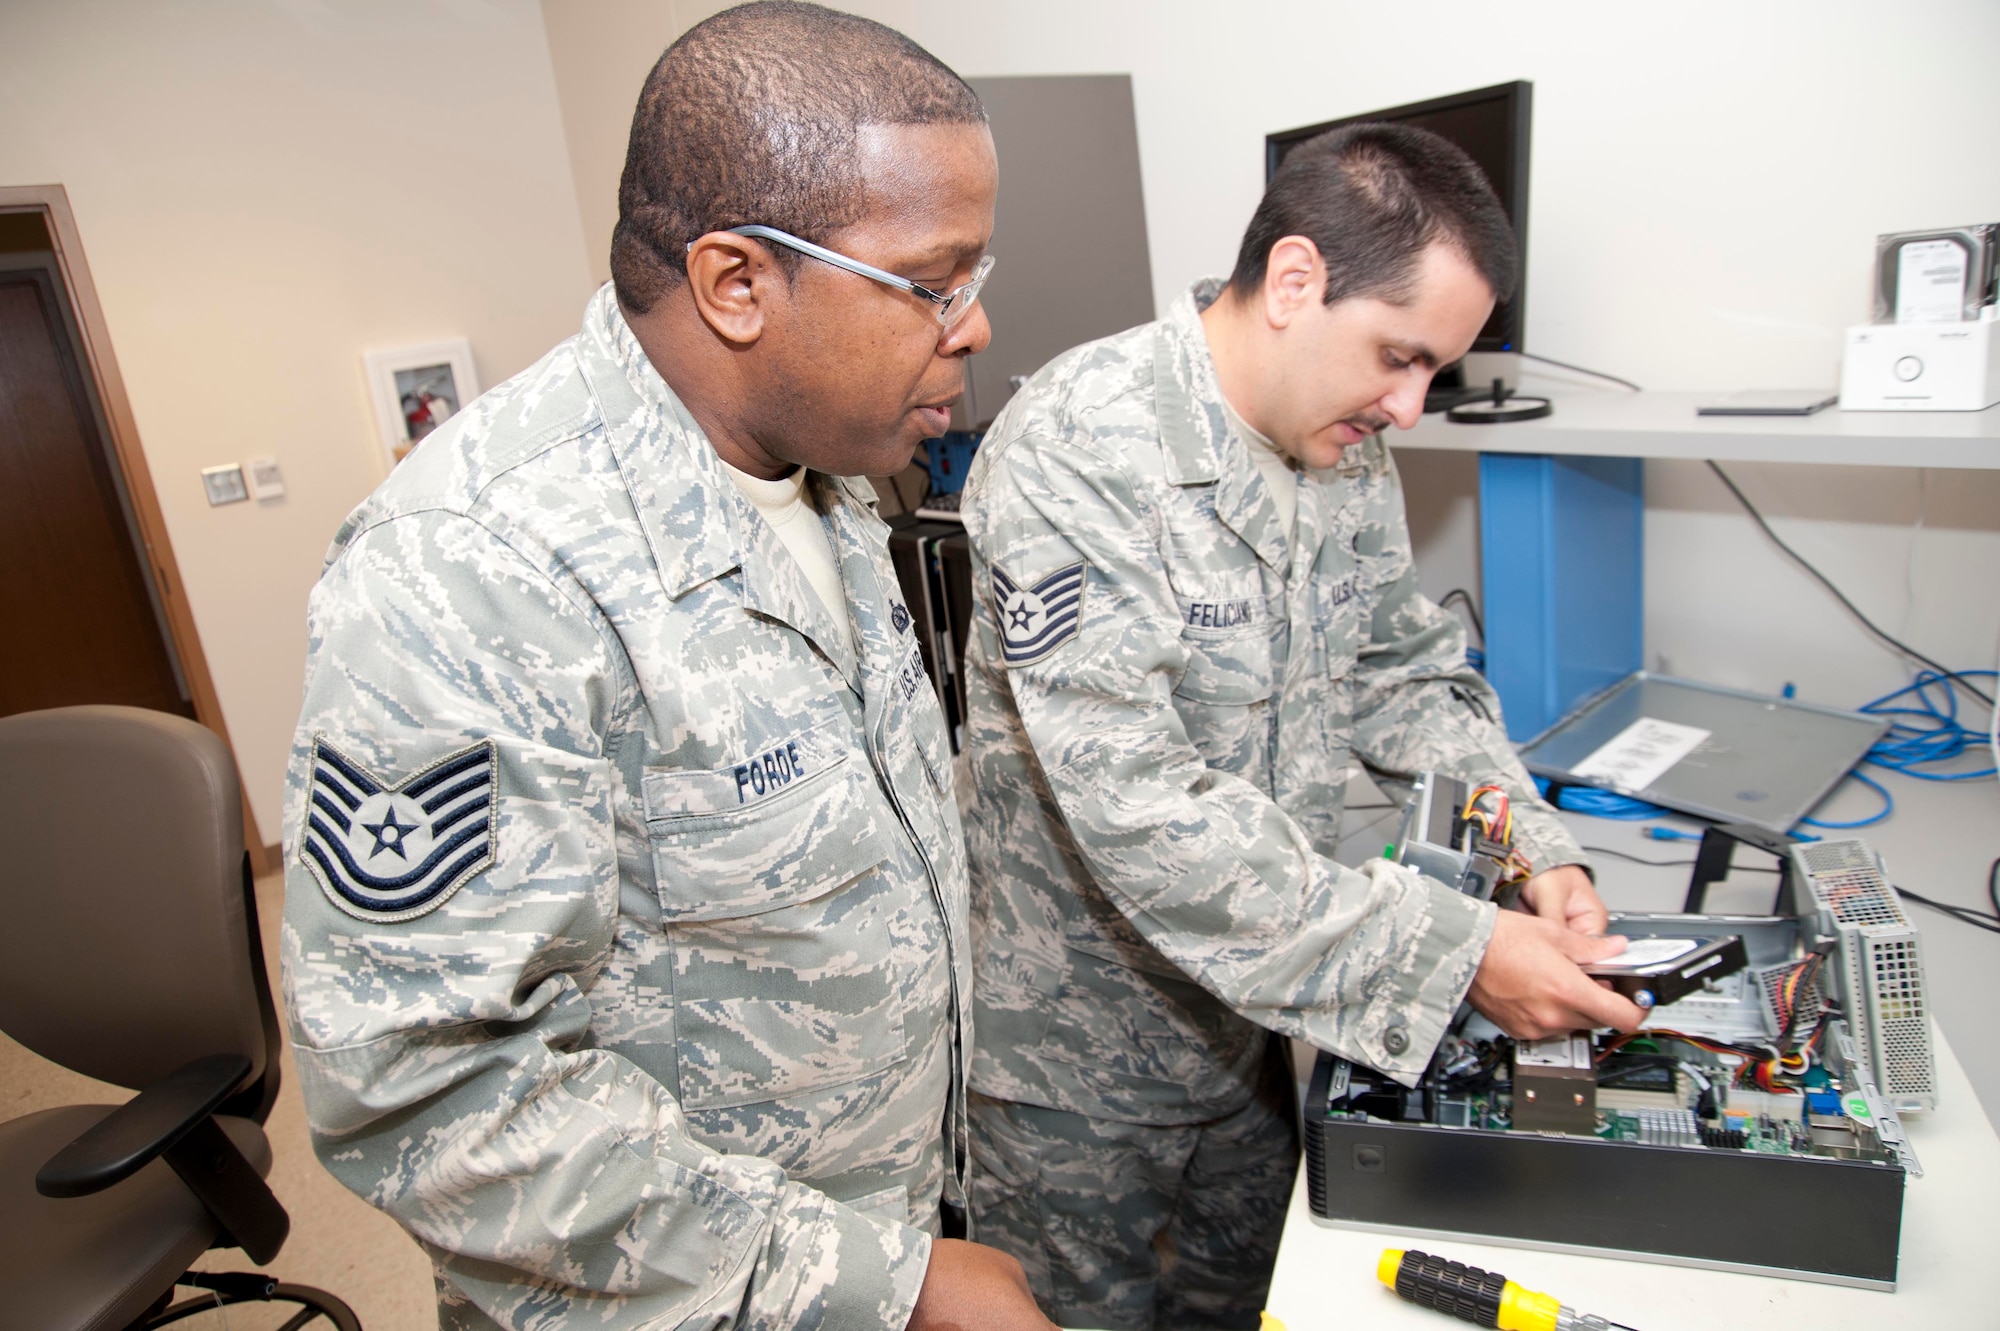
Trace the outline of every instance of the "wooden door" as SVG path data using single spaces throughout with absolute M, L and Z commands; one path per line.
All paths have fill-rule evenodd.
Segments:
M 0 185 L 0 276 L 39 270 L 34 299 L 9 291 L 7 336 L 0 336 L 0 614 L 0 714 L 63 702 L 127 701 L 191 716 L 229 743 L 230 737 L 188 602 L 66 191 L 58 185 Z M 263 844 L 246 788 L 242 797 L 246 848 L 259 874 L 278 866 L 278 847 Z M 49 444 L 41 426 L 80 433 L 85 445 L 70 453 Z M 71 527 L 42 510 L 68 503 Z M 117 682 L 98 675 L 122 661 L 128 674 Z M 15 700 L 10 669 L 17 659 L 23 699 Z M 69 617 L 51 624 L 34 622 L 48 608 Z M 49 355 L 57 368 L 50 388 Z
M 135 542 L 136 530 L 117 477 L 58 284 L 47 267 L 0 271 L 0 626 L 0 715 L 81 703 L 118 703 L 195 716 L 179 672 Z

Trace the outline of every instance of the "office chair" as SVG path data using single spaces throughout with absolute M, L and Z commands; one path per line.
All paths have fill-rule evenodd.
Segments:
M 0 970 L 0 1028 L 29 1049 L 84 1075 L 139 1091 L 124 1106 L 77 1105 L 45 1110 L 0 1123 L 0 1324 L 46 1331 L 135 1331 L 167 1324 L 223 1304 L 267 1300 L 300 1304 L 286 1331 L 324 1316 L 338 1331 L 361 1331 L 351 1309 L 329 1294 L 262 1275 L 190 1272 L 187 1265 L 210 1247 L 240 1247 L 258 1264 L 277 1255 L 290 1221 L 264 1181 L 272 1155 L 262 1128 L 278 1091 L 280 1035 L 263 960 L 234 766 L 227 749 L 211 731 L 178 716 L 126 707 L 84 705 L 0 718 L 0 910 L 9 940 Z M 174 1303 L 176 1285 L 198 1292 Z

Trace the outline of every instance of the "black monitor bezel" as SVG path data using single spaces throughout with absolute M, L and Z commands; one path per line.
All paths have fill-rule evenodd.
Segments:
M 1532 81 L 1517 80 L 1477 89 L 1268 134 L 1265 140 L 1265 160 L 1267 184 L 1288 148 L 1332 130 L 1355 124 L 1387 121 L 1457 109 L 1482 102 L 1505 101 L 1511 129 L 1516 167 L 1509 182 L 1495 184 L 1516 235 L 1521 275 L 1516 294 L 1508 306 L 1505 323 L 1499 334 L 1482 333 L 1471 350 L 1478 352 L 1521 352 L 1524 343 L 1532 100 Z

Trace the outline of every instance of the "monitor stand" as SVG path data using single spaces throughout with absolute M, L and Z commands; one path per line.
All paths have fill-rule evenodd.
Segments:
M 1426 415 L 1441 412 L 1473 399 L 1491 396 L 1493 381 L 1499 379 L 1510 392 L 1519 389 L 1520 357 L 1514 352 L 1475 352 L 1438 370 L 1427 391 L 1424 408 Z
M 1467 387 L 1463 360 L 1441 367 L 1433 377 L 1427 391 L 1423 409 L 1425 414 L 1433 414 L 1448 410 L 1462 402 L 1481 395 L 1483 389 Z

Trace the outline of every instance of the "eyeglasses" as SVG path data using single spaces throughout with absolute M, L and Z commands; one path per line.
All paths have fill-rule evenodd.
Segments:
M 933 303 L 938 324 L 949 330 L 964 318 L 976 301 L 995 264 L 994 256 L 984 255 L 976 265 L 969 281 L 947 293 L 935 291 L 907 279 L 768 226 L 747 225 L 727 229 L 732 233 L 771 241 L 827 263 L 899 290 L 914 294 Z

